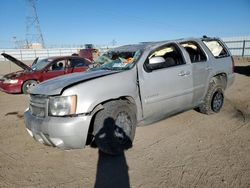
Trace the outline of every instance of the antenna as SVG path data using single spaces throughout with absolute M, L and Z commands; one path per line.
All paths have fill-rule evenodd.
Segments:
M 117 42 L 114 38 L 111 42 L 113 47 L 114 46 L 118 43 Z
M 31 48 L 33 43 L 39 43 L 43 49 L 45 46 L 44 41 L 40 25 L 37 13 L 36 7 L 35 0 L 26 0 L 28 9 L 28 13 L 26 19 L 26 46 L 27 48 Z

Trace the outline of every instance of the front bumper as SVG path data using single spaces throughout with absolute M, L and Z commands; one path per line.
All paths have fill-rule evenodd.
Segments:
M 27 110 L 24 114 L 25 125 L 28 132 L 35 140 L 41 143 L 46 145 L 53 146 L 63 149 L 79 149 L 85 147 L 88 134 L 89 127 L 91 119 L 91 116 L 80 115 L 76 117 L 51 117 L 47 116 L 44 118 L 39 118 L 33 115 Z
M 14 93 L 21 93 L 21 86 L 18 82 L 18 84 L 6 84 L 2 82 L 4 81 L 0 81 L 0 91 L 2 91 L 6 93 L 11 93 L 9 94 Z

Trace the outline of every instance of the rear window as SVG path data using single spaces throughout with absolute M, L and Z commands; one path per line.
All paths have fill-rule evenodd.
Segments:
M 79 67 L 88 66 L 87 62 L 86 64 L 84 60 L 80 59 L 71 59 L 69 60 L 70 62 L 70 67 Z
M 217 40 L 209 40 L 207 41 L 205 40 L 203 41 L 204 43 L 209 49 L 216 59 L 217 58 L 229 56 L 229 54 L 222 44 Z

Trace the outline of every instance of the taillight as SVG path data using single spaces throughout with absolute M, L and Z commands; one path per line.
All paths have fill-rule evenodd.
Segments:
M 231 56 L 232 62 L 232 72 L 235 72 L 235 64 L 233 56 Z

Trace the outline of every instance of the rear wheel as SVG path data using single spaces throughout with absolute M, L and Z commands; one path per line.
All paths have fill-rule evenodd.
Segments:
M 28 94 L 29 93 L 31 88 L 37 85 L 37 81 L 33 80 L 28 80 L 26 81 L 25 81 L 22 87 L 22 91 L 24 94 Z
M 215 112 L 219 112 L 223 104 L 224 98 L 223 93 L 220 91 L 216 91 L 213 96 L 211 107 L 211 109 Z
M 114 155 L 121 154 L 123 151 L 132 147 L 132 143 L 135 135 L 135 130 L 137 121 L 136 116 L 135 106 L 128 101 L 124 100 L 120 100 L 118 101 L 114 101 L 108 102 L 103 105 L 105 108 L 97 113 L 94 122 L 94 130 L 95 142 L 99 149 L 104 152 L 108 154 Z
M 211 114 L 216 113 L 220 111 L 223 105 L 224 101 L 224 95 L 223 88 L 222 86 L 215 83 L 216 82 L 211 82 L 203 104 L 199 107 L 199 111 L 202 113 L 207 114 Z

